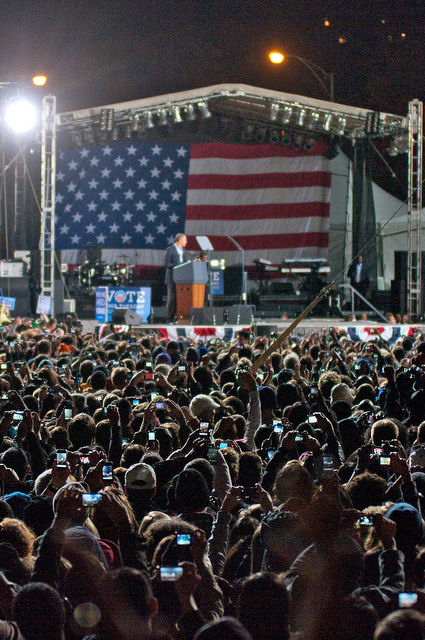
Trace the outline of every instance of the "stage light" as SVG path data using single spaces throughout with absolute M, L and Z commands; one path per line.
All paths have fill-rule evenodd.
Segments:
M 159 123 L 157 123 L 161 126 L 164 126 L 168 124 L 167 115 L 167 114 L 166 110 L 162 109 L 163 110 L 160 110 L 158 114 L 159 118 Z
M 195 109 L 193 104 L 188 104 L 185 108 L 186 115 L 186 119 L 189 121 L 193 121 L 196 120 L 196 114 Z
M 145 121 L 146 129 L 150 129 L 154 128 L 155 124 L 154 126 L 153 116 L 152 112 L 149 111 L 145 113 Z
M 44 76 L 41 75 L 33 77 L 32 81 L 34 85 L 39 86 L 44 86 L 47 80 L 48 79 Z
M 298 134 L 296 135 L 295 135 L 292 141 L 292 145 L 294 149 L 299 149 L 302 147 L 304 138 L 302 134 Z
M 307 129 L 314 129 L 319 119 L 320 115 L 318 112 L 309 112 L 307 121 L 306 126 Z
M 146 138 L 147 132 L 146 123 L 144 119 L 140 119 L 142 120 L 138 120 L 137 137 L 137 138 L 141 140 Z
M 285 146 L 288 146 L 291 142 L 291 132 L 289 131 L 282 131 L 281 140 L 281 144 Z
M 112 131 L 111 139 L 115 142 L 119 140 L 119 129 L 118 127 L 114 127 Z
M 211 116 L 211 112 L 209 111 L 207 103 L 204 101 L 202 101 L 197 104 L 201 114 L 201 116 L 203 119 L 210 118 Z
M 180 107 L 177 106 L 173 108 L 172 113 L 173 118 L 173 122 L 177 124 L 183 122 L 181 115 Z
M 343 135 L 343 134 L 345 130 L 346 122 L 346 118 L 340 117 L 339 116 L 336 130 L 336 134 L 339 135 Z
M 270 120 L 272 121 L 276 121 L 278 116 L 279 108 L 280 110 L 280 105 L 277 103 L 273 103 L 271 104 L 270 115 Z
M 390 142 L 390 146 L 387 150 L 388 155 L 392 156 L 396 156 L 399 154 L 408 152 L 408 146 L 409 144 L 407 136 L 403 136 L 399 135 L 400 136 L 394 136 Z
M 313 150 L 315 142 L 315 140 L 314 136 L 307 136 L 304 141 L 304 145 L 303 145 L 305 150 L 309 151 Z
M 323 119 L 323 129 L 326 131 L 330 131 L 331 127 L 332 119 L 332 114 L 326 114 Z
M 277 129 L 271 129 L 270 131 L 269 138 L 270 136 L 270 141 L 272 144 L 276 144 L 280 142 L 280 131 Z
M 131 124 L 127 124 L 125 127 L 125 138 L 128 139 L 132 139 L 132 129 Z
M 139 116 L 137 115 L 133 115 L 131 119 L 131 131 L 135 133 L 138 132 L 139 128 Z
M 83 148 L 81 132 L 77 131 L 72 131 L 70 135 L 72 143 L 77 150 Z
M 22 133 L 32 128 L 36 122 L 36 110 L 24 97 L 16 97 L 11 99 L 5 113 L 5 120 L 15 133 Z
M 83 134 L 85 142 L 89 145 L 93 145 L 95 144 L 95 140 L 94 133 L 92 129 L 88 129 L 83 131 Z
M 283 110 L 282 121 L 283 124 L 287 124 L 289 123 L 292 116 L 293 110 L 293 108 L 289 106 L 285 106 Z
M 266 125 L 261 125 L 260 123 L 257 127 L 255 137 L 255 141 L 259 143 L 265 142 L 264 141 L 266 136 L 267 130 L 267 129 Z
M 329 160 L 331 160 L 338 156 L 340 151 L 339 147 L 334 142 L 328 150 L 324 153 L 324 157 Z
M 297 125 L 301 127 L 302 126 L 303 126 L 306 114 L 306 110 L 304 109 L 300 109 L 297 116 Z
M 101 109 L 100 118 L 100 127 L 101 131 L 112 131 L 114 124 L 114 109 L 104 108 L 106 109 Z
M 244 141 L 251 141 L 252 139 L 253 134 L 255 126 L 253 123 L 244 123 L 242 133 L 240 138 Z
M 272 52 L 269 54 L 269 58 L 273 64 L 279 64 L 284 60 L 284 56 L 282 53 L 278 52 Z

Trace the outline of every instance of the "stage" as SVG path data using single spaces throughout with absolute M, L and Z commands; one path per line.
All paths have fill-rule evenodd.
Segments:
M 193 339 L 202 342 L 206 342 L 211 339 L 218 338 L 226 342 L 231 341 L 240 329 L 247 329 L 252 331 L 253 336 L 266 336 L 270 339 L 281 333 L 291 325 L 294 319 L 286 320 L 278 319 L 266 322 L 257 322 L 251 325 L 215 325 L 207 326 L 184 324 L 171 325 L 163 324 L 143 324 L 132 327 L 125 325 L 115 325 L 118 330 L 126 330 L 133 328 L 143 335 L 159 333 L 162 338 L 169 340 L 176 340 L 180 338 Z M 354 341 L 362 341 L 375 340 L 379 337 L 392 345 L 400 338 L 410 335 L 415 336 L 417 331 L 425 332 L 425 325 L 387 324 L 369 321 L 349 322 L 340 319 L 315 318 L 303 320 L 292 332 L 293 336 L 301 338 L 315 331 L 321 331 L 328 327 L 335 327 L 344 331 Z M 94 320 L 82 320 L 83 333 L 93 332 L 100 323 Z M 107 335 L 107 325 L 101 323 L 99 333 L 101 339 Z

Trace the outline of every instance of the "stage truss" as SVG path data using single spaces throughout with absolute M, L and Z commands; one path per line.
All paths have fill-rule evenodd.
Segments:
M 418 130 L 422 131 L 422 104 L 417 101 L 410 102 L 408 117 L 362 109 L 325 101 L 238 84 L 225 84 L 144 99 L 58 114 L 55 113 L 56 101 L 53 96 L 46 97 L 43 102 L 42 165 L 42 211 L 41 238 L 42 266 L 41 287 L 43 295 L 54 295 L 54 212 L 56 141 L 57 134 L 67 134 L 94 141 L 96 136 L 102 142 L 113 138 L 121 129 L 126 137 L 136 133 L 141 137 L 158 127 L 168 124 L 177 130 L 181 123 L 210 118 L 212 114 L 218 117 L 237 119 L 256 127 L 260 134 L 267 130 L 272 141 L 273 131 L 277 136 L 279 131 L 301 132 L 317 137 L 325 137 L 334 142 L 343 139 L 356 140 L 366 138 L 409 137 L 409 204 L 414 202 L 408 232 L 409 277 L 414 286 L 409 288 L 409 309 L 418 314 L 421 310 L 421 299 L 417 292 L 422 289 L 421 272 L 415 261 L 420 261 L 420 223 L 422 196 L 422 178 L 418 176 L 422 169 L 422 145 L 419 141 Z M 253 141 L 260 142 L 258 135 Z

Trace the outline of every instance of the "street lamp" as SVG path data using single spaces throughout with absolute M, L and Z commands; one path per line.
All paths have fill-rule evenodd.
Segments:
M 40 75 L 36 75 L 38 76 L 34 76 L 32 79 L 33 84 L 37 86 L 43 86 L 45 85 L 47 80 L 46 76 Z
M 334 74 L 326 72 L 325 70 L 315 63 L 300 56 L 289 54 L 283 54 L 277 51 L 274 51 L 269 54 L 270 61 L 275 64 L 280 64 L 287 58 L 293 58 L 305 65 L 316 78 L 326 93 L 331 102 L 334 102 Z M 329 82 L 329 86 L 326 85 L 325 81 Z

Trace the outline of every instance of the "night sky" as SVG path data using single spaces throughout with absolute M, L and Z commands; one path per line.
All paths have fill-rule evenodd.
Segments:
M 292 59 L 278 67 L 269 63 L 267 53 L 273 48 L 309 59 L 335 75 L 335 96 L 337 102 L 406 115 L 408 101 L 414 98 L 424 99 L 425 54 L 422 40 L 425 26 L 425 2 L 421 0 L 336 0 L 332 2 L 323 0 L 138 0 L 3 0 L 0 4 L 0 82 L 44 72 L 49 79 L 46 91 L 58 97 L 58 112 L 147 97 L 221 83 L 241 83 L 319 98 L 326 98 L 321 87 L 304 66 Z

